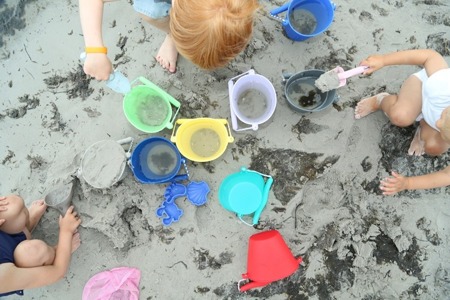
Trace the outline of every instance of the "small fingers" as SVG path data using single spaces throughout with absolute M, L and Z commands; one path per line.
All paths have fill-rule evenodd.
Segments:
M 390 185 L 394 184 L 398 182 L 398 179 L 396 178 L 389 177 L 387 178 L 383 181 L 387 184 L 385 185 Z
M 72 204 L 67 210 L 64 217 L 70 214 L 72 214 L 73 210 L 74 212 L 74 207 Z
M 396 193 L 397 192 L 398 192 L 396 188 L 392 187 L 380 186 L 380 188 L 383 192 L 383 195 L 392 195 Z
M 4 224 L 2 223 L 5 223 L 6 220 L 4 219 L 0 219 L 0 226 Z

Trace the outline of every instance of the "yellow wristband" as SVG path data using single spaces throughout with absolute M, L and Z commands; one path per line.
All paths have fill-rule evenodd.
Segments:
M 105 47 L 87 47 L 86 46 L 85 51 L 87 54 L 90 53 L 100 53 L 107 54 L 107 48 Z

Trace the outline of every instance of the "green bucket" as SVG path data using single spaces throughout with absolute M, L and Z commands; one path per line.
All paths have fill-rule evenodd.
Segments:
M 134 86 L 124 97 L 123 105 L 124 113 L 128 121 L 136 128 L 141 131 L 148 133 L 156 133 L 166 128 L 171 129 L 173 128 L 173 124 L 180 107 L 180 102 L 175 99 L 170 95 L 159 87 L 144 77 L 138 77 L 135 81 L 139 80 L 142 84 Z M 176 113 L 172 113 L 174 109 Z

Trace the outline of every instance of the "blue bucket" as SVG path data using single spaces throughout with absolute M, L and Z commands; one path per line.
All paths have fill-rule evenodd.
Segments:
M 336 6 L 331 0 L 294 0 L 288 3 L 287 3 L 282 6 L 271 11 L 270 14 L 281 21 L 287 36 L 294 41 L 302 41 L 320 34 L 324 32 L 331 24 L 334 18 L 334 11 Z M 285 11 L 287 11 L 286 20 L 275 16 Z
M 140 142 L 133 151 L 130 158 L 129 163 L 135 177 L 139 182 L 147 184 L 153 184 L 187 180 L 188 178 L 188 173 L 186 169 L 185 160 L 180 153 L 174 144 L 167 139 L 160 137 L 150 137 Z M 177 175 L 179 172 L 182 164 L 185 166 L 186 174 Z

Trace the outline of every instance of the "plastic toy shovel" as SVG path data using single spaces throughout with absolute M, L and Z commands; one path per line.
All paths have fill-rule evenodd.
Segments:
M 342 67 L 338 66 L 338 67 L 321 75 L 315 82 L 316 87 L 320 89 L 323 93 L 346 85 L 347 79 L 353 76 L 358 75 L 364 72 L 369 67 L 365 66 L 362 66 L 345 71 Z

